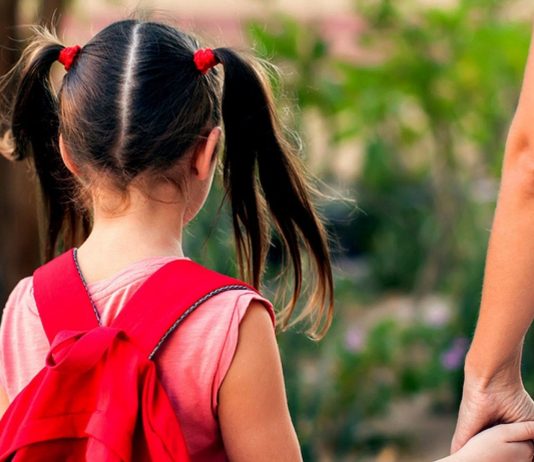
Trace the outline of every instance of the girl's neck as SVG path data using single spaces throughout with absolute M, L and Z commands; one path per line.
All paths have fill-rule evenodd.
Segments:
M 170 256 L 183 257 L 182 240 L 183 219 L 185 210 L 181 203 L 149 200 L 143 197 L 132 197 L 126 210 L 116 214 L 107 213 L 96 205 L 94 209 L 94 223 L 90 235 L 78 250 L 78 258 L 81 270 L 86 280 L 90 283 L 110 277 L 136 261 L 155 256 Z

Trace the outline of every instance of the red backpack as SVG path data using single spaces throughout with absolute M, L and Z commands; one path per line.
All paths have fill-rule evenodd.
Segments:
M 38 269 L 34 274 L 34 294 L 44 329 L 51 345 L 44 367 L 13 401 L 0 422 L 0 461 L 97 461 L 101 462 L 138 461 L 189 461 L 186 445 L 176 415 L 164 390 L 159 382 L 153 358 L 167 337 L 196 309 L 209 298 L 226 290 L 253 289 L 242 282 L 209 270 L 189 260 L 176 260 L 165 265 L 150 276 L 136 292 L 109 327 L 101 326 L 98 313 L 89 297 L 75 259 L 74 251 L 70 250 Z

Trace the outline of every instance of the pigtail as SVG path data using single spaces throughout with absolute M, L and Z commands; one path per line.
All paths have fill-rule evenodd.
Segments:
M 283 137 L 270 88 L 262 71 L 253 64 L 229 48 L 214 49 L 215 57 L 224 65 L 224 78 L 222 104 L 222 112 L 225 129 L 225 148 L 223 166 L 225 187 L 231 203 L 236 244 L 241 276 L 252 282 L 256 288 L 260 285 L 270 241 L 270 231 L 269 220 L 273 222 L 283 245 L 284 255 L 289 257 L 293 271 L 292 299 L 279 315 L 280 326 L 284 328 L 306 318 L 310 320 L 308 335 L 319 338 L 323 335 L 330 325 L 333 313 L 333 281 L 331 264 L 325 229 L 314 208 L 311 198 L 313 191 L 297 154 Z M 311 290 L 307 303 L 298 316 L 293 316 L 297 302 L 304 290 L 303 283 L 304 279 Z M 311 265 L 308 274 L 304 275 L 302 249 L 306 249 Z M 287 257 L 283 265 L 288 266 Z
M 14 88 L 14 95 L 7 116 L 7 124 L 8 130 L 3 137 L 2 154 L 13 160 L 31 159 L 40 184 L 42 208 L 42 226 L 44 233 L 44 259 L 48 260 L 54 257 L 58 245 L 62 243 L 64 247 L 72 247 L 80 234 L 86 234 L 89 226 L 87 218 L 80 218 L 74 206 L 75 184 L 74 178 L 62 161 L 59 149 L 59 130 L 58 99 L 51 82 L 50 75 L 52 64 L 56 62 L 63 47 L 54 35 L 44 30 L 37 30 L 37 35 L 33 42 L 27 47 L 15 68 L 2 79 L 0 90 Z

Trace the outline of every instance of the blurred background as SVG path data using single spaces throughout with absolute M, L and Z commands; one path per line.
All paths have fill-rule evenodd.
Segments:
M 316 345 L 296 330 L 280 334 L 289 402 L 306 461 L 426 461 L 446 455 L 461 391 L 462 363 L 475 322 L 480 297 L 484 258 L 497 193 L 504 142 L 519 92 L 529 41 L 533 2 L 509 0 L 287 0 L 198 0 L 191 2 L 168 0 L 123 1 L 113 0 L 0 0 L 0 75 L 13 65 L 28 34 L 27 24 L 55 22 L 66 44 L 83 43 L 104 26 L 135 11 L 170 22 L 205 39 L 207 44 L 253 48 L 256 54 L 279 66 L 280 78 L 273 78 L 282 114 L 289 126 L 300 134 L 306 163 L 321 180 L 321 189 L 332 198 L 320 204 L 332 237 L 335 255 L 337 312 L 332 329 L 323 341 Z M 39 264 L 33 176 L 27 165 L 10 163 L 0 160 L 0 301 L 2 307 L 14 284 Z M 217 269 L 233 273 L 226 257 L 231 249 L 228 216 L 216 213 L 221 199 L 219 184 L 204 210 L 189 229 L 185 244 L 187 255 Z M 534 340 L 529 338 L 523 363 L 527 389 L 534 390 Z M 275 256 L 270 274 L 276 275 Z

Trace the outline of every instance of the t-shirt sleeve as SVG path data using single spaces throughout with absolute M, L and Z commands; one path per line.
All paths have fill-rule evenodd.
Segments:
M 215 295 L 200 306 L 171 334 L 159 351 L 156 361 L 161 382 L 179 418 L 190 453 L 200 460 L 211 460 L 206 455 L 222 450 L 222 444 L 218 419 L 218 397 L 219 389 L 228 371 L 236 350 L 239 333 L 239 325 L 252 301 L 260 301 L 268 311 L 274 324 L 274 311 L 270 302 L 252 290 L 228 290 Z
M 2 320 L 0 324 L 0 384 L 7 393 L 9 398 L 12 399 L 21 386 L 38 367 L 34 365 L 36 361 L 26 355 L 22 348 L 24 343 L 33 343 L 34 348 L 40 344 L 39 339 L 29 331 L 34 324 L 39 329 L 40 320 L 34 306 L 32 276 L 20 280 L 9 296 L 2 314 Z M 24 370 L 20 370 L 22 366 L 27 368 Z
M 265 298 L 252 291 L 245 291 L 238 296 L 228 326 L 228 330 L 221 348 L 218 362 L 215 371 L 212 392 L 212 407 L 215 415 L 217 411 L 218 401 L 218 392 L 223 381 L 229 369 L 236 351 L 238 341 L 240 324 L 252 302 L 257 301 L 263 304 L 267 310 L 273 323 L 273 330 L 275 326 L 275 315 L 272 303 Z

